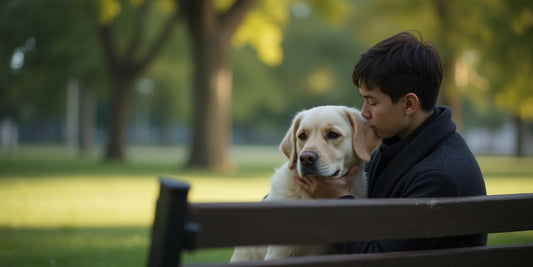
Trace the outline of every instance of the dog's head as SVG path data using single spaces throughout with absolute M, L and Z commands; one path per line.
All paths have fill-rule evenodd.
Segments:
M 294 117 L 292 124 L 281 143 L 280 148 L 289 159 L 289 168 L 297 169 L 299 176 L 317 176 L 337 178 L 346 174 L 351 167 L 359 164 L 361 160 L 369 162 L 371 153 L 377 148 L 381 141 L 375 134 L 371 128 L 367 126 L 359 111 L 353 108 L 341 106 L 321 106 L 300 112 Z

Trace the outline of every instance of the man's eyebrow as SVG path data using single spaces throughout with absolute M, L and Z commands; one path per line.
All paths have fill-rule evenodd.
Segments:
M 363 98 L 368 99 L 374 99 L 376 98 L 372 95 L 361 95 Z
M 372 95 L 368 94 L 363 95 L 361 92 L 361 90 L 359 90 L 359 96 L 360 94 L 363 98 L 368 99 L 374 99 L 376 98 Z

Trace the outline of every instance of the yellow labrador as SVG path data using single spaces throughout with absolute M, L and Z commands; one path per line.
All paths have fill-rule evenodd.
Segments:
M 363 161 L 369 161 L 370 155 L 379 144 L 380 140 L 376 137 L 372 129 L 366 125 L 358 110 L 343 106 L 321 106 L 300 112 L 294 118 L 291 127 L 280 144 L 280 148 L 289 160 L 276 170 L 271 180 L 271 189 L 264 201 L 280 201 L 292 199 L 311 199 L 311 195 L 297 184 L 294 177 L 296 173 L 301 177 L 311 176 L 329 179 L 334 179 L 342 177 L 354 166 L 359 166 L 353 186 L 351 191 L 354 197 L 366 198 L 366 179 L 363 174 Z M 309 255 L 327 254 L 333 252 L 332 246 L 328 245 L 283 246 L 279 245 L 259 246 L 236 247 L 230 262 L 264 260 Z

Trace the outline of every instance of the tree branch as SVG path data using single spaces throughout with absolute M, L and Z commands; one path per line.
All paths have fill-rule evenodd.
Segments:
M 111 72 L 115 72 L 116 68 L 118 64 L 116 56 L 116 51 L 113 46 L 114 46 L 113 40 L 112 29 L 112 24 L 105 24 L 107 25 L 103 25 L 99 26 L 99 34 L 101 42 L 103 47 L 105 58 L 109 67 Z
M 220 18 L 221 26 L 222 30 L 226 32 L 231 36 L 235 32 L 239 25 L 242 21 L 249 10 L 257 4 L 257 0 L 237 0 L 225 13 L 221 14 Z
M 144 28 L 146 24 L 146 17 L 152 2 L 152 0 L 145 0 L 139 8 L 134 24 L 133 30 L 127 51 L 124 58 L 126 61 L 133 62 L 134 60 L 133 58 L 138 49 L 144 32 Z
M 146 55 L 135 68 L 135 72 L 140 72 L 144 70 L 153 60 L 162 49 L 162 48 L 170 36 L 173 28 L 177 20 L 179 20 L 183 15 L 182 11 L 176 7 L 176 9 L 173 14 L 169 17 L 159 33 L 158 36 L 154 42 Z

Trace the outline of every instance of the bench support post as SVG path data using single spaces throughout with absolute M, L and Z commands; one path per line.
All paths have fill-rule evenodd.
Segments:
M 181 253 L 185 246 L 189 246 L 185 242 L 188 236 L 185 226 L 187 211 L 187 196 L 189 189 L 189 185 L 175 181 L 169 180 L 164 178 L 160 178 L 160 190 L 159 199 L 157 200 L 155 216 L 152 232 L 152 238 L 148 262 L 148 267 L 165 266 L 179 266 Z

